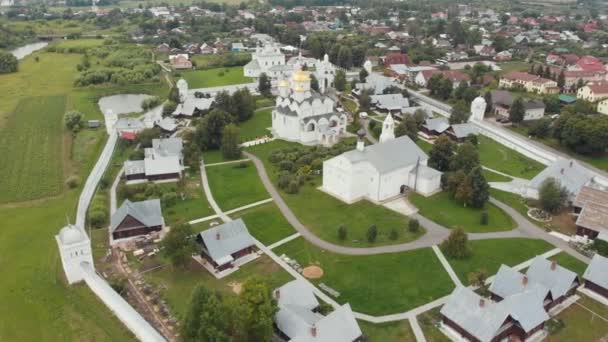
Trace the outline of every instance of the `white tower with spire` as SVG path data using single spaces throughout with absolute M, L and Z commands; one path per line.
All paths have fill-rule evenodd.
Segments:
M 372 73 L 372 64 L 370 60 L 368 60 L 363 64 L 363 68 L 368 72 L 366 73 L 370 74 Z
M 91 244 L 90 240 L 84 231 L 75 225 L 68 224 L 60 230 L 59 234 L 55 235 L 56 241 L 58 246 L 63 267 L 68 283 L 72 284 L 83 280 L 84 276 L 81 265 L 84 262 L 88 262 L 92 267 L 93 263 Z
M 471 114 L 469 118 L 469 122 L 474 120 L 479 121 L 483 121 L 487 104 L 483 96 L 479 96 L 473 100 L 471 104 Z
M 395 139 L 395 132 L 394 134 L 395 124 L 394 119 L 393 119 L 391 114 L 389 113 L 385 119 L 383 123 L 382 130 L 379 141 L 381 143 L 391 140 Z

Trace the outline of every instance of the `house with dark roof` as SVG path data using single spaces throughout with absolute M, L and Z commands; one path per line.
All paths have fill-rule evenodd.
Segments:
M 502 118 L 509 118 L 510 109 L 515 99 L 511 93 L 511 92 L 504 90 L 491 90 L 492 104 L 492 111 L 498 116 Z M 525 121 L 530 120 L 536 120 L 541 119 L 544 115 L 546 106 L 542 100 L 524 100 L 524 106 L 525 112 L 523 120 Z
M 164 227 L 165 223 L 162 213 L 160 200 L 156 199 L 137 202 L 132 202 L 127 199 L 115 213 L 111 216 L 110 232 L 114 240 L 148 234 L 152 232 L 159 231 Z
M 584 284 L 585 288 L 590 290 L 608 300 L 608 258 L 602 256 L 598 254 L 595 254 L 583 275 Z
M 205 230 L 197 234 L 196 241 L 200 248 L 200 256 L 210 262 L 217 272 L 225 270 L 234 267 L 234 264 L 238 259 L 255 252 L 255 242 L 242 219 L 237 219 Z
M 462 142 L 471 135 L 476 136 L 479 134 L 479 130 L 473 123 L 467 122 L 468 123 L 452 124 L 446 132 L 449 137 L 454 140 L 458 142 Z
M 408 55 L 407 54 L 399 53 L 389 53 L 383 58 L 383 63 L 385 67 L 389 67 L 394 64 L 399 64 L 410 65 L 412 64 L 410 59 Z
M 362 332 L 354 316 L 349 304 L 345 304 L 325 316 L 318 311 L 319 303 L 313 292 L 311 285 L 304 281 L 295 279 L 274 290 L 274 296 L 277 302 L 278 310 L 274 319 L 278 334 L 286 340 L 294 342 L 350 342 L 362 340 Z

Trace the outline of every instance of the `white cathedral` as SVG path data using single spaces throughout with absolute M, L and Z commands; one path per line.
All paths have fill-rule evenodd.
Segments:
M 345 112 L 339 113 L 334 111 L 335 104 L 332 99 L 311 89 L 311 80 L 310 73 L 302 70 L 297 64 L 295 70 L 289 79 L 279 81 L 278 88 L 278 95 L 276 99 L 276 107 L 272 113 L 272 132 L 275 137 L 308 145 L 322 144 L 331 145 L 337 142 L 346 131 L 347 121 L 347 116 Z
M 358 132 L 359 138 L 355 149 L 325 161 L 323 165 L 323 179 L 322 190 L 347 203 L 353 203 L 362 199 L 367 199 L 373 202 L 381 202 L 393 198 L 410 190 L 417 192 L 425 196 L 429 196 L 440 191 L 441 177 L 442 173 L 427 166 L 428 156 L 407 135 L 395 139 L 394 131 L 395 123 L 390 113 L 384 121 L 379 143 L 366 147 L 364 141 L 365 131 Z

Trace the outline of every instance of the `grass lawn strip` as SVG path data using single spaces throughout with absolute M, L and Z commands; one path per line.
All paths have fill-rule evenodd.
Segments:
M 266 109 L 264 110 L 256 111 L 253 117 L 246 121 L 239 124 L 241 142 L 249 141 L 266 136 L 270 136 L 270 132 L 267 128 L 272 127 L 272 120 L 271 115 L 272 109 Z
M 608 307 L 578 293 L 581 297 L 581 299 L 562 312 L 556 317 L 565 323 L 565 327 L 552 335 L 548 335 L 547 341 L 554 342 L 589 341 L 600 341 L 608 335 L 608 323 L 585 309 L 586 308 L 601 316 L 608 320 Z M 583 305 L 585 308 L 579 306 Z
M 395 342 L 412 342 L 416 341 L 415 337 L 408 320 L 386 323 L 377 324 L 371 323 L 365 321 L 359 320 L 358 323 L 362 331 L 372 341 L 376 341 L 380 342 L 384 341 Z
M 443 192 L 428 197 L 413 193 L 409 195 L 408 200 L 418 208 L 421 215 L 439 224 L 451 229 L 457 227 L 461 227 L 466 231 L 472 233 L 479 233 L 511 230 L 515 228 L 516 224 L 509 215 L 491 203 L 487 203 L 485 209 L 480 209 L 469 207 L 465 207 L 455 200 L 451 199 L 447 193 Z M 488 212 L 489 222 L 486 226 L 481 224 L 481 214 L 484 210 Z
M 482 173 L 487 182 L 508 182 L 512 181 L 512 178 L 507 177 L 503 175 L 496 173 L 486 169 L 482 169 Z
M 334 254 L 318 248 L 308 243 L 302 238 L 298 238 L 272 250 L 280 257 L 283 253 L 290 258 L 297 260 L 301 266 L 317 265 L 323 269 L 324 273 L 322 278 L 310 281 L 316 284 L 323 283 L 341 293 L 336 300 L 340 303 L 349 302 L 354 311 L 374 315 L 383 315 L 403 312 L 432 301 L 448 294 L 453 290 L 454 285 L 431 249 L 427 248 L 408 252 L 365 256 L 353 256 Z
M 270 197 L 260 180 L 255 167 L 250 161 L 242 163 L 219 165 L 207 168 L 206 170 L 211 190 L 214 198 L 222 210 L 226 211 L 266 199 Z
M 189 89 L 214 87 L 248 83 L 253 82 L 253 79 L 244 76 L 243 67 L 229 67 L 223 68 L 217 68 L 204 70 L 190 71 L 186 71 L 182 72 L 182 76 L 188 83 Z
M 543 240 L 520 238 L 511 238 L 509 239 L 494 239 L 471 241 L 472 255 L 469 259 L 459 260 L 446 257 L 448 261 L 458 276 L 465 285 L 469 284 L 468 278 L 468 274 L 479 270 L 483 268 L 487 271 L 488 276 L 494 275 L 502 263 L 511 266 L 515 266 L 534 257 L 552 249 L 554 247 Z
M 482 165 L 518 178 L 531 179 L 543 170 L 546 166 L 521 154 L 483 135 L 478 135 L 479 143 L 477 147 L 479 153 L 479 157 Z
M 556 260 L 559 265 L 572 271 L 576 273 L 582 277 L 588 265 L 581 261 L 564 252 L 560 252 L 560 253 L 548 259 L 552 260 Z
M 270 203 L 234 213 L 230 217 L 234 219 L 241 218 L 243 219 L 250 233 L 257 239 L 265 245 L 268 246 L 272 244 L 296 233 L 296 232 L 286 220 L 274 203 Z

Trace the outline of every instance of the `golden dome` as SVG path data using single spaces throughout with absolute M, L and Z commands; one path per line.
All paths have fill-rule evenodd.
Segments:
M 293 76 L 293 80 L 299 82 L 306 82 L 311 80 L 307 72 L 306 72 L 302 70 L 299 70 L 295 72 Z
M 289 85 L 287 81 L 286 80 L 282 80 L 280 81 L 278 86 L 281 87 L 288 87 Z

